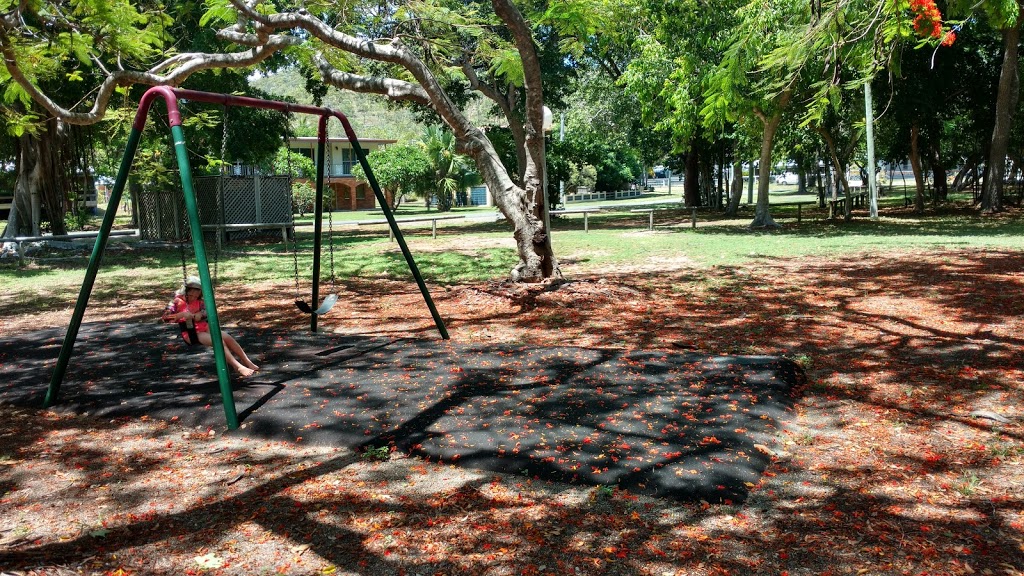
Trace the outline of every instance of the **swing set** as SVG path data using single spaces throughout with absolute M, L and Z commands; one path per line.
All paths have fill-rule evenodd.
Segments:
M 324 178 L 328 120 L 333 117 L 339 120 L 412 273 L 442 338 L 450 338 L 408 247 L 347 117 L 342 113 L 326 108 L 223 94 L 194 91 L 166 86 L 156 86 L 146 91 L 141 99 L 110 197 L 109 203 L 95 243 L 71 320 L 44 401 L 44 407 L 50 407 L 56 402 L 95 281 L 104 248 L 109 238 L 150 108 L 158 96 L 164 99 L 180 175 L 195 257 L 203 292 L 222 400 L 229 429 L 238 429 L 239 423 L 223 348 L 223 341 L 193 181 L 188 157 L 178 100 L 274 110 L 289 114 L 293 112 L 319 116 L 314 213 L 314 237 L 311 302 L 319 303 L 320 256 L 322 245 L 322 227 Z M 316 333 L 318 317 L 330 310 L 338 298 L 336 293 L 330 295 L 316 308 L 297 297 L 296 306 L 310 317 L 310 330 Z

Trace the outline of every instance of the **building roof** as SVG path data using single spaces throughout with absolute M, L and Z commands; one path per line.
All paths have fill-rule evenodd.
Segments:
M 399 141 L 392 139 L 359 138 L 360 144 L 393 144 Z M 289 138 L 289 143 L 314 143 L 318 142 L 318 137 L 314 136 L 303 136 L 299 137 L 293 137 Z M 348 137 L 338 136 L 333 136 L 328 138 L 328 143 L 349 143 Z

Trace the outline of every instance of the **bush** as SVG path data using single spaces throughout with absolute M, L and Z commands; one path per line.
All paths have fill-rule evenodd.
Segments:
M 304 181 L 299 181 L 292 184 L 292 213 L 303 217 L 307 213 L 312 213 L 315 209 L 315 188 L 311 183 Z M 330 187 L 324 186 L 323 201 L 325 210 L 332 210 L 333 196 Z
M 78 207 L 77 209 L 71 210 L 65 213 L 64 218 L 65 227 L 67 231 L 82 231 L 91 218 L 89 209 L 83 207 Z

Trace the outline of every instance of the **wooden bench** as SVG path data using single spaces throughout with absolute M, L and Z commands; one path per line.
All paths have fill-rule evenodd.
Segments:
M 590 213 L 600 212 L 601 208 L 579 208 L 577 209 L 566 209 L 554 210 L 548 211 L 550 215 L 581 214 L 583 214 L 584 226 L 584 231 L 589 233 L 589 224 L 588 217 Z
M 436 239 L 437 221 L 442 220 L 464 219 L 466 215 L 439 215 L 437 216 L 432 216 L 402 219 L 400 220 L 396 219 L 396 223 L 400 224 L 422 222 L 431 222 L 432 238 Z M 359 226 L 366 226 L 373 225 L 388 224 L 388 219 L 378 219 L 374 220 L 358 221 L 355 223 Z M 394 231 L 389 228 L 389 236 L 392 241 L 394 240 Z
M 24 242 L 61 241 L 94 240 L 98 236 L 98 232 L 82 232 L 59 235 L 17 236 L 18 237 L 0 239 L 0 245 L 10 242 L 15 243 L 19 261 L 23 261 L 24 257 Z M 140 232 L 136 229 L 130 230 L 114 230 L 109 233 L 109 237 L 123 237 L 128 236 L 137 237 Z
M 295 225 L 291 222 L 279 222 L 275 223 L 243 223 L 221 224 L 215 224 L 201 225 L 203 230 L 217 230 L 217 248 L 221 249 L 226 233 L 233 230 L 268 229 L 280 229 L 282 234 L 282 242 L 287 244 L 289 236 L 289 232 Z

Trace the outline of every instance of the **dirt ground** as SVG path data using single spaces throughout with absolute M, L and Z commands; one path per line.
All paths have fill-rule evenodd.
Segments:
M 275 442 L 148 419 L 103 421 L 87 416 L 0 406 L 0 572 L 7 574 L 361 574 L 556 574 L 700 575 L 725 574 L 1024 574 L 1024 392 L 1021 378 L 1024 253 L 997 251 L 922 251 L 893 255 L 867 254 L 843 260 L 764 258 L 740 267 L 696 268 L 684 260 L 636 262 L 629 270 L 585 270 L 566 264 L 566 284 L 528 287 L 496 282 L 430 287 L 455 341 L 784 355 L 806 366 L 810 382 L 801 393 L 790 422 L 772 450 L 774 461 L 743 504 L 683 503 L 639 496 L 613 487 L 568 486 L 424 462 L 395 453 L 378 458 L 341 449 Z M 341 333 L 431 336 L 435 331 L 414 283 L 382 279 L 345 282 L 344 297 L 322 326 Z M 290 286 L 229 286 L 234 298 L 221 312 L 224 323 L 244 341 L 246 326 L 303 324 L 293 311 Z M 165 302 L 127 295 L 91 305 L 86 319 L 153 319 Z M 3 316 L 4 335 L 68 324 L 70 308 Z

